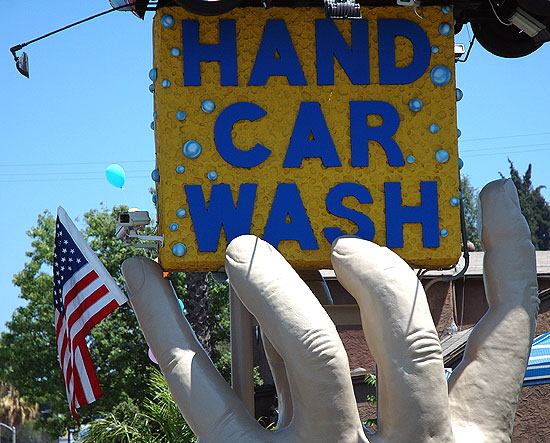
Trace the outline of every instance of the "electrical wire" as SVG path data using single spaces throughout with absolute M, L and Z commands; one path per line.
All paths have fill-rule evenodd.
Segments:
M 510 135 L 504 136 L 486 137 L 484 138 L 466 139 L 460 141 L 462 142 L 482 141 L 485 140 L 506 139 L 510 138 L 527 137 L 533 136 L 550 135 L 550 132 L 545 132 L 541 133 L 536 133 L 524 134 Z
M 505 26 L 512 26 L 512 23 L 506 22 L 501 19 L 496 11 L 496 9 L 492 1 L 493 0 L 488 0 L 488 1 L 495 16 L 500 23 Z
M 29 179 L 25 178 L 10 180 L 0 180 L 0 183 L 17 183 L 38 182 L 53 182 L 76 181 L 86 181 L 101 180 L 105 180 L 105 177 L 95 177 L 85 178 L 79 177 L 81 178 L 59 178 Z M 150 178 L 150 175 L 146 174 L 147 175 L 133 176 L 126 176 L 126 179 L 131 179 Z
M 466 154 L 460 157 L 470 158 L 475 157 L 489 156 L 498 155 L 506 155 L 519 153 L 532 152 L 545 151 L 549 151 L 550 147 L 548 148 L 535 149 L 527 150 L 512 151 L 504 152 L 489 153 L 481 154 Z
M 489 148 L 479 148 L 461 149 L 460 152 L 469 152 L 490 151 L 494 151 L 500 149 L 526 148 L 537 146 L 546 146 L 550 147 L 550 142 L 545 142 L 547 143 L 537 143 L 528 145 L 524 145 L 502 146 L 497 146 Z
M 48 176 L 53 175 L 57 176 L 62 175 L 74 175 L 91 174 L 95 175 L 99 174 L 103 175 L 105 171 L 73 171 L 71 172 L 48 172 L 26 173 L 3 173 L 2 176 Z M 126 170 L 125 173 L 150 173 L 150 170 Z
M 134 163 L 151 163 L 150 160 L 116 160 L 114 161 L 105 161 L 85 162 L 81 162 L 65 163 L 67 162 L 59 163 L 34 163 L 12 164 L 0 164 L 0 167 L 33 167 L 38 166 L 42 167 L 47 166 L 64 166 L 87 165 L 101 165 L 117 163 L 125 164 Z

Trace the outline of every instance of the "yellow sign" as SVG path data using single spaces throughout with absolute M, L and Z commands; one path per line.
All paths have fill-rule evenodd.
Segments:
M 250 232 L 274 244 L 296 269 L 328 269 L 331 241 L 342 234 L 354 234 L 391 248 L 414 266 L 437 267 L 455 264 L 460 253 L 460 234 L 457 139 L 454 70 L 453 18 L 447 7 L 424 7 L 422 19 L 406 7 L 362 8 L 362 20 L 327 20 L 322 8 L 241 8 L 216 17 L 196 16 L 179 7 L 159 9 L 154 24 L 154 67 L 149 74 L 154 84 L 158 211 L 159 230 L 166 238 L 159 257 L 165 270 L 212 271 L 223 267 L 225 247 L 231 239 Z

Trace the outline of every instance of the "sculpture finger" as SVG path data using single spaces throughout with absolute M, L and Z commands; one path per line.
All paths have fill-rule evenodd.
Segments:
M 357 301 L 360 308 L 363 327 L 367 342 L 378 367 L 377 383 L 378 431 L 377 438 L 385 442 L 415 441 L 420 442 L 453 442 L 441 348 L 423 289 L 414 272 L 403 260 L 390 250 L 365 240 L 351 237 L 340 237 L 333 242 L 332 262 L 337 278 L 344 287 Z
M 156 358 L 165 377 L 173 397 L 183 415 L 195 434 L 200 437 L 201 442 L 218 442 L 220 434 L 224 436 L 224 441 L 238 443 L 242 442 L 263 441 L 267 433 L 252 417 L 216 369 L 198 341 L 188 322 L 183 314 L 169 281 L 162 277 L 162 270 L 158 264 L 144 257 L 135 257 L 125 261 L 121 267 L 130 295 L 130 301 L 147 342 Z
M 278 412 L 278 419 L 275 428 L 280 429 L 289 425 L 292 419 L 293 413 L 293 408 L 289 382 L 284 361 L 277 351 L 274 348 L 266 334 L 262 331 L 262 340 L 267 359 L 275 384 L 277 395 L 278 404 L 277 408 Z
M 461 364 L 455 370 L 449 382 L 449 387 L 453 426 L 457 436 L 465 435 L 464 439 L 469 438 L 471 433 L 478 434 L 482 438 L 488 438 L 492 441 L 510 441 L 514 415 L 533 336 L 538 305 L 536 268 L 534 248 L 530 240 L 529 228 L 520 210 L 516 188 L 511 180 L 498 180 L 487 185 L 480 194 L 482 221 L 482 241 L 486 250 L 484 258 L 484 280 L 489 309 L 471 333 Z
M 237 294 L 247 308 L 255 317 L 276 351 L 283 359 L 290 386 L 293 408 L 292 422 L 287 431 L 291 440 L 325 442 L 351 442 L 366 441 L 356 406 L 347 356 L 335 327 L 323 308 L 307 286 L 276 249 L 264 241 L 248 235 L 239 237 L 231 242 L 226 252 L 226 271 Z

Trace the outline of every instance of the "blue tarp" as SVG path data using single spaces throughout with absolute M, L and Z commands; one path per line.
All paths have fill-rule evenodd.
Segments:
M 527 386 L 550 383 L 550 332 L 548 332 L 534 339 L 523 384 L 523 386 Z

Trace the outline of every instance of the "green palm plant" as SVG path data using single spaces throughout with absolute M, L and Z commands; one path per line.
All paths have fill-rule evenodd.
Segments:
M 91 422 L 88 426 L 81 430 L 78 436 L 79 441 L 86 443 L 144 443 L 152 441 L 147 418 L 139 409 L 129 397 L 126 401 L 122 402 L 114 408 L 112 412 L 107 414 L 103 417 Z
M 196 438 L 181 414 L 173 399 L 163 376 L 157 369 L 151 373 L 150 380 L 150 387 L 154 395 L 146 400 L 144 406 L 146 416 L 150 423 L 155 425 L 158 429 L 158 433 L 155 442 L 164 443 L 186 443 L 195 442 Z
M 365 383 L 371 386 L 376 387 L 377 378 L 375 374 L 366 374 L 365 379 L 364 378 Z M 375 429 L 377 425 L 377 417 L 372 417 L 367 419 L 363 424 L 369 428 Z M 376 395 L 372 394 L 366 394 L 366 401 L 370 403 L 375 404 L 377 401 Z
M 116 406 L 113 411 L 90 423 L 88 427 L 80 433 L 79 438 L 82 443 L 194 443 L 196 439 L 193 433 L 183 418 L 172 398 L 165 380 L 161 373 L 157 369 L 150 372 L 148 383 L 148 394 L 140 409 L 130 398 Z
M 37 413 L 37 405 L 33 404 L 28 404 L 19 394 L 15 388 L 6 382 L 0 381 L 0 422 L 16 427 L 27 420 L 33 419 Z

